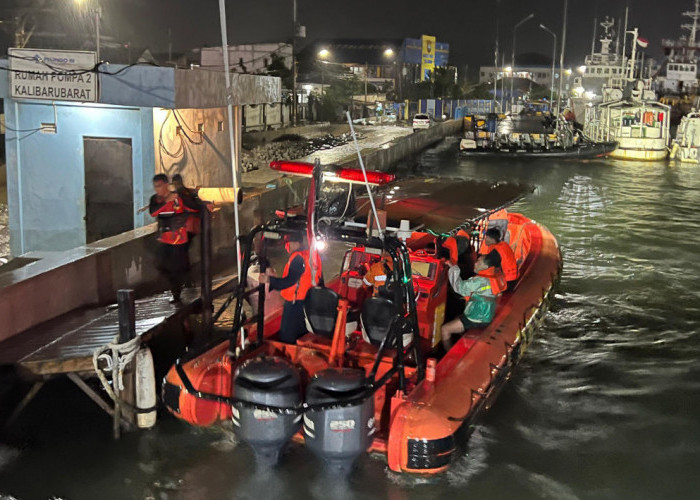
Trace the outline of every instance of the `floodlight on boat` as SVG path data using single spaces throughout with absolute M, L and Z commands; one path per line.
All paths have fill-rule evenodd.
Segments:
M 314 249 L 318 252 L 323 252 L 327 248 L 327 244 L 325 240 L 324 241 L 321 237 L 317 237 L 315 242 L 314 245 Z
M 364 183 L 365 179 L 364 172 L 360 169 L 344 168 L 336 172 L 338 178 L 346 181 Z M 370 184 L 381 186 L 389 183 L 395 180 L 395 175 L 382 172 L 372 171 L 366 171 L 367 181 Z
M 314 165 L 310 163 L 305 162 L 293 161 L 273 161 L 269 163 L 271 169 L 283 172 L 297 175 L 308 176 L 310 177 L 312 174 Z

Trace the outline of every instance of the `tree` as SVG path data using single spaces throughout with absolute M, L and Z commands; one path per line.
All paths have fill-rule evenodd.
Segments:
M 464 93 L 461 87 L 455 83 L 454 73 L 454 69 L 448 68 L 435 68 L 435 70 L 431 75 L 430 80 L 412 83 L 408 85 L 404 92 L 406 98 L 410 100 L 438 98 L 451 99 L 459 99 L 463 97 Z
M 275 53 L 272 53 L 270 62 L 266 68 L 268 75 L 272 76 L 281 77 L 283 88 L 291 89 L 293 85 L 293 77 L 291 69 L 286 66 L 283 57 Z
M 321 105 L 322 119 L 332 121 L 342 119 L 342 115 L 345 110 L 349 109 L 353 96 L 364 92 L 364 86 L 355 75 L 349 75 L 344 78 L 337 78 L 324 88 L 324 94 L 321 98 Z

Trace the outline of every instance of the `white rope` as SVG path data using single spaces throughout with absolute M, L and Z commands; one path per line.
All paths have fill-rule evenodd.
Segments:
M 114 391 L 114 387 L 117 387 L 119 391 L 124 391 L 123 374 L 127 366 L 133 361 L 141 346 L 141 338 L 138 336 L 122 344 L 117 344 L 111 343 L 94 351 L 93 356 L 93 368 L 109 397 L 115 402 L 119 399 Z M 114 375 L 116 371 L 116 379 L 113 380 L 111 386 L 104 373 L 105 372 L 112 372 Z M 105 363 L 104 367 L 100 368 L 100 361 Z M 115 358 L 117 361 L 116 370 L 114 363 Z

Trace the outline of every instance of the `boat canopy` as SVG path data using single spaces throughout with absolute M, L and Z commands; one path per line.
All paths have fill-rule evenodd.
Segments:
M 402 219 L 409 220 L 411 229 L 442 234 L 449 234 L 473 225 L 479 220 L 487 217 L 492 213 L 512 204 L 534 189 L 530 186 L 522 184 L 439 178 L 411 178 L 394 182 L 378 189 L 375 200 L 378 208 L 387 212 L 387 226 L 398 228 Z M 368 197 L 358 199 L 358 209 L 354 217 L 356 222 L 365 222 L 370 207 Z

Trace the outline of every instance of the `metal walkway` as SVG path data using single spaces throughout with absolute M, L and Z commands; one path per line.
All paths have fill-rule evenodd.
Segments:
M 0 365 L 16 365 L 26 374 L 41 377 L 62 374 L 93 371 L 92 357 L 95 350 L 117 340 L 119 332 L 118 310 L 116 305 L 93 308 L 67 314 L 14 336 L 0 343 Z M 170 321 L 187 314 L 197 311 L 200 305 L 198 288 L 188 288 L 183 291 L 183 303 L 178 307 L 170 303 L 170 293 L 162 293 L 142 299 L 136 300 L 135 315 L 136 334 L 147 340 L 167 327 Z

